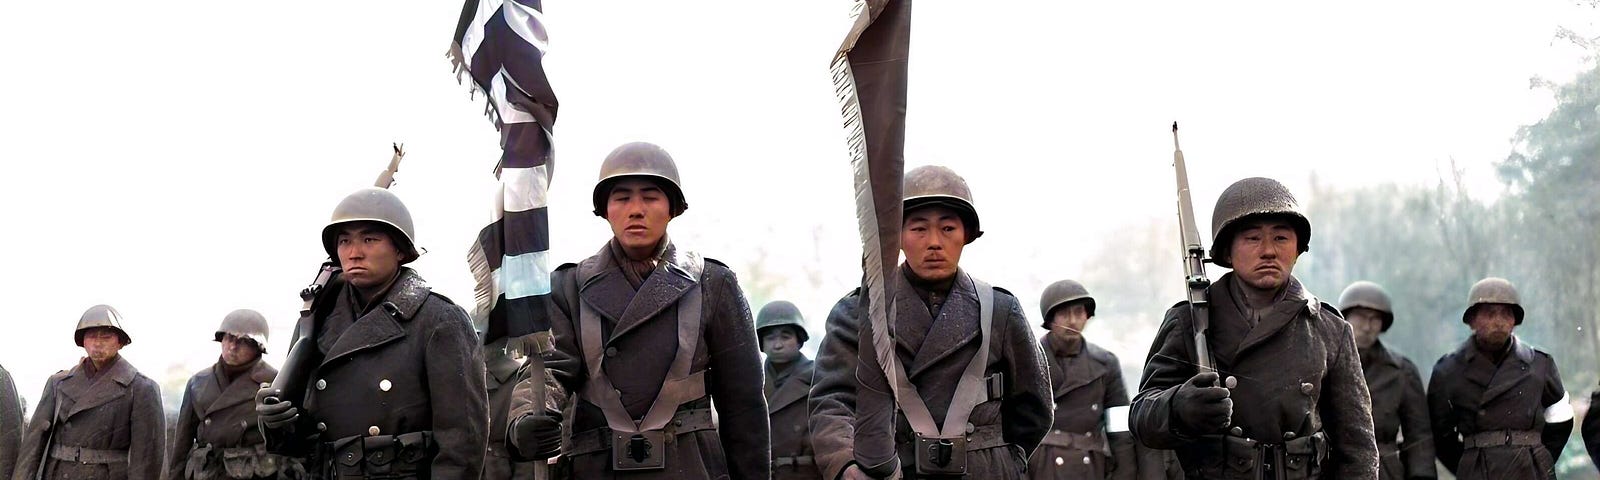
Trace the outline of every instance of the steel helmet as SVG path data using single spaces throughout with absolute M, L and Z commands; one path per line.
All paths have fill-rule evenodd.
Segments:
M 942 205 L 953 209 L 961 216 L 967 235 L 965 243 L 969 244 L 983 234 L 971 191 L 966 181 L 952 170 L 942 166 L 922 166 L 905 173 L 903 184 L 903 212 L 908 213 L 918 208 L 931 205 Z
M 1234 227 L 1251 218 L 1263 216 L 1282 216 L 1289 220 L 1297 232 L 1299 253 L 1308 252 L 1311 235 L 1310 223 L 1303 213 L 1295 197 L 1285 186 L 1273 179 L 1261 177 L 1253 177 L 1240 180 L 1229 186 L 1219 197 L 1215 205 L 1212 220 L 1212 244 L 1211 253 L 1212 263 L 1232 269 L 1230 251 Z
M 625 178 L 638 177 L 653 181 L 659 185 L 667 195 L 671 204 L 670 210 L 672 218 L 681 215 L 687 208 L 687 203 L 683 193 L 677 167 L 672 157 L 663 149 L 657 145 L 645 142 L 633 142 L 617 147 L 602 162 L 598 181 L 592 193 L 595 215 L 605 218 L 607 198 L 614 184 Z

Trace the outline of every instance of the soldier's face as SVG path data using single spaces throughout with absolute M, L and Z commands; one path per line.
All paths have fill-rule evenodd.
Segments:
M 369 290 L 384 286 L 398 274 L 403 255 L 385 229 L 372 222 L 353 222 L 344 226 L 336 238 L 336 251 L 342 267 L 342 274 L 346 281 L 359 290 Z
M 1234 273 L 1247 284 L 1259 289 L 1274 290 L 1284 286 L 1298 257 L 1298 238 L 1294 227 L 1286 222 L 1270 220 L 1248 223 L 1233 236 L 1229 254 Z
M 638 179 L 623 179 L 613 186 L 607 201 L 606 217 L 615 237 L 631 258 L 636 254 L 647 255 L 655 250 L 665 234 L 667 225 L 671 219 L 671 200 L 654 182 Z
M 88 357 L 97 364 L 102 364 L 116 357 L 123 345 L 119 336 L 113 328 L 99 327 L 86 331 L 83 337 L 83 347 Z
M 1083 330 L 1089 318 L 1086 307 L 1082 302 L 1055 309 L 1052 313 L 1050 334 L 1064 340 L 1081 338 Z
M 243 338 L 230 334 L 225 334 L 221 341 L 221 360 L 228 366 L 242 366 L 254 361 L 260 356 L 260 350 L 254 341 L 247 338 Z
M 1346 319 L 1352 326 L 1355 341 L 1359 348 L 1365 349 L 1373 346 L 1381 333 L 1383 322 L 1383 316 L 1381 312 L 1365 308 L 1355 308 L 1346 312 Z
M 767 329 L 763 334 L 761 339 L 763 351 L 767 356 L 768 360 L 774 364 L 786 364 L 798 359 L 800 343 L 797 336 L 791 328 L 776 327 Z
M 1495 347 L 1503 346 L 1509 339 L 1513 332 L 1515 325 L 1515 318 L 1514 313 L 1508 305 L 1489 304 L 1480 306 L 1475 309 L 1469 324 L 1473 332 L 1474 339 L 1484 346 Z
M 902 250 L 906 257 L 907 263 L 917 277 L 930 281 L 943 281 L 954 277 L 966 239 L 963 221 L 955 210 L 943 206 L 935 205 L 906 212 L 902 232 Z

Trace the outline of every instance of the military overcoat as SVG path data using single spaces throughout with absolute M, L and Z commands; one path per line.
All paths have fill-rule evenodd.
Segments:
M 1379 474 L 1383 480 L 1401 480 L 1436 477 L 1432 431 L 1426 398 L 1418 369 L 1410 359 L 1388 348 L 1380 340 L 1367 352 L 1375 358 L 1363 360 L 1364 376 L 1372 398 L 1372 409 L 1376 438 L 1380 454 Z
M 1105 479 L 1136 480 L 1139 469 L 1131 433 L 1125 431 L 1113 433 L 1107 432 L 1108 422 L 1107 411 L 1115 407 L 1127 407 L 1130 402 L 1119 360 L 1115 354 L 1084 340 L 1077 352 L 1069 352 L 1048 334 L 1041 342 L 1049 360 L 1050 378 L 1055 394 L 1054 422 L 1046 439 L 1030 458 L 1029 478 L 1037 480 L 1101 480 Z
M 211 479 L 242 478 L 276 478 L 280 468 L 292 468 L 282 463 L 284 459 L 265 452 L 265 439 L 258 426 L 258 417 L 254 408 L 254 396 L 261 384 L 272 382 L 278 371 L 263 360 L 257 359 L 249 368 L 230 380 L 226 374 L 226 366 L 220 362 L 193 375 L 187 383 L 181 405 L 176 414 L 177 421 L 166 466 L 165 480 L 182 480 L 195 477 Z
M 83 362 L 71 369 L 51 376 L 47 381 L 25 436 L 17 467 L 12 476 L 13 480 L 33 480 L 39 469 L 44 468 L 44 478 L 63 480 L 154 480 L 161 477 L 165 440 L 165 418 L 158 385 L 120 356 L 92 379 Z
M 763 479 L 771 474 L 767 405 L 762 393 L 763 369 L 750 309 L 731 269 L 711 259 L 694 260 L 695 256 L 669 243 L 662 249 L 661 260 L 636 289 L 625 277 L 609 243 L 580 264 L 565 264 L 552 273 L 551 318 L 555 350 L 545 355 L 545 371 L 573 396 L 574 408 L 568 423 L 572 436 L 567 453 L 574 479 Z M 677 352 L 679 314 L 686 295 L 700 294 L 702 327 L 690 365 L 690 372 L 704 372 L 706 396 L 680 405 L 678 412 L 702 411 L 715 406 L 716 428 L 676 433 L 675 427 L 666 436 L 664 470 L 614 471 L 610 446 L 599 437 L 610 429 L 601 408 L 585 399 L 583 394 L 589 375 L 580 339 L 582 334 L 580 308 L 592 308 L 600 325 L 604 373 L 618 393 L 629 418 L 643 418 L 659 394 Z M 509 417 L 514 421 L 545 407 L 530 402 L 526 382 L 543 382 L 543 378 L 526 374 L 519 382 Z M 523 444 L 512 434 L 510 443 L 519 450 Z
M 811 441 L 825 478 L 835 478 L 850 465 L 858 462 L 865 469 L 899 466 L 908 478 L 916 478 L 912 429 L 896 412 L 883 372 L 872 353 L 872 330 L 859 305 L 858 292 L 853 292 L 837 302 L 828 316 L 825 339 L 820 347 L 812 393 Z M 969 418 L 973 433 L 966 460 L 969 478 L 1023 478 L 1029 456 L 1050 428 L 1053 408 L 1048 368 L 1040 346 L 1017 298 L 1003 289 L 993 288 L 993 324 L 983 376 L 999 379 L 997 397 L 977 405 Z M 980 308 L 975 282 L 961 269 L 935 319 L 927 303 L 912 290 L 904 272 L 890 276 L 896 284 L 895 353 L 937 424 L 943 422 L 960 378 L 979 348 Z M 888 446 L 887 452 L 857 452 L 858 434 L 870 444 Z
M 10 478 L 17 464 L 18 454 L 22 447 L 23 432 L 26 426 L 22 411 L 21 401 L 10 373 L 0 366 L 0 478 Z
M 1315 300 L 1293 276 L 1276 302 L 1253 328 L 1246 319 L 1234 274 L 1229 272 L 1208 288 L 1210 331 L 1208 342 L 1219 375 L 1238 381 L 1231 391 L 1233 406 L 1231 424 L 1243 437 L 1262 444 L 1307 446 L 1284 460 L 1279 468 L 1290 478 L 1321 478 L 1347 480 L 1376 479 L 1378 461 L 1369 396 L 1351 329 L 1333 306 Z M 1146 446 L 1174 450 L 1190 479 L 1250 479 L 1257 464 L 1241 455 L 1244 449 L 1228 447 L 1230 441 L 1218 435 L 1198 435 L 1177 422 L 1171 399 L 1180 386 L 1197 374 L 1191 306 L 1183 302 L 1167 311 L 1147 358 L 1140 389 L 1133 402 L 1130 425 L 1135 436 Z M 1326 444 L 1326 458 L 1314 458 L 1319 443 Z M 1314 440 L 1319 431 L 1326 440 Z
M 1469 339 L 1455 351 L 1441 357 L 1434 367 L 1427 393 L 1437 455 L 1439 459 L 1459 480 L 1500 479 L 1537 479 L 1554 478 L 1553 451 L 1558 453 L 1565 443 L 1565 435 L 1552 444 L 1541 442 L 1546 425 L 1544 410 L 1564 398 L 1564 388 L 1554 362 L 1549 355 L 1526 344 L 1513 336 L 1507 353 L 1498 366 Z M 1527 432 L 1521 442 L 1470 449 L 1462 441 L 1480 433 L 1497 431 Z
M 313 441 L 329 443 L 372 436 L 388 436 L 430 431 L 436 454 L 418 461 L 433 479 L 467 479 L 480 477 L 487 445 L 489 419 L 484 363 L 477 336 L 465 311 L 431 289 L 415 271 L 403 267 L 390 290 L 363 310 L 353 287 L 334 292 L 337 302 L 322 323 L 316 342 L 324 357 L 311 374 L 301 415 L 315 428 Z M 334 456 L 359 462 L 362 456 L 346 453 Z M 364 458 L 389 464 L 395 461 L 367 454 Z M 320 466 L 309 463 L 305 466 L 314 473 Z M 383 456 L 399 456 L 394 451 Z
M 809 422 L 808 397 L 812 382 L 815 362 L 801 355 L 786 372 L 774 376 L 769 365 L 765 389 L 768 406 L 768 413 L 771 435 L 774 480 L 814 480 L 820 478 L 809 436 Z

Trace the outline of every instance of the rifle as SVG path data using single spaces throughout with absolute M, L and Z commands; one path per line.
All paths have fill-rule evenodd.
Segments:
M 394 175 L 398 172 L 400 163 L 405 153 L 403 149 L 403 144 L 395 143 L 391 146 L 393 146 L 394 153 L 386 169 L 380 173 L 375 183 L 376 187 L 387 189 L 392 186 L 394 179 Z
M 299 292 L 303 303 L 293 337 L 293 341 L 282 368 L 269 386 L 276 393 L 261 400 L 268 405 L 287 401 L 298 407 L 303 407 L 308 384 L 313 372 L 322 363 L 323 355 L 316 341 L 321 321 L 332 307 L 334 296 L 342 289 L 341 268 L 336 259 L 329 258 L 322 263 L 312 283 Z M 391 187 L 404 155 L 403 145 L 396 143 L 393 147 L 394 153 L 388 165 L 378 176 L 374 186 L 382 188 Z M 279 450 L 291 450 L 295 447 L 287 445 L 272 449 L 277 453 L 287 453 Z
M 1205 294 L 1211 283 L 1206 274 L 1203 264 L 1210 260 L 1205 258 L 1205 250 L 1197 228 L 1191 200 L 1186 164 L 1178 140 L 1178 124 L 1174 122 L 1172 128 L 1174 143 L 1174 165 L 1176 172 L 1178 200 L 1178 212 L 1182 249 L 1184 256 L 1184 280 L 1186 285 L 1194 334 L 1197 367 L 1201 373 L 1216 372 L 1209 350 L 1207 335 L 1209 328 L 1208 301 Z

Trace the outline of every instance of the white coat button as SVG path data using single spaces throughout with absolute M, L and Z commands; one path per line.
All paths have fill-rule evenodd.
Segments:
M 1086 465 L 1092 464 L 1091 463 L 1090 457 L 1086 456 L 1082 458 L 1082 462 Z
M 389 391 L 392 387 L 392 383 L 387 379 L 382 379 L 378 385 L 380 390 L 385 392 Z
M 316 389 L 320 391 L 325 390 L 327 386 L 327 383 L 325 379 L 319 379 L 316 384 Z
M 1060 466 L 1064 465 L 1064 459 L 1061 457 L 1056 457 L 1055 460 L 1055 465 Z
M 376 436 L 380 434 L 380 429 L 376 426 L 370 426 L 367 432 L 369 436 Z

